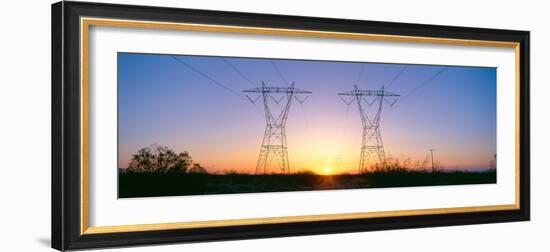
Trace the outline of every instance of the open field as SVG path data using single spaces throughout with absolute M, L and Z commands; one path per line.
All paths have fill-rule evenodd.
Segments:
M 420 171 L 395 170 L 397 171 L 377 172 L 364 174 L 320 175 L 311 173 L 258 175 L 242 174 L 229 174 L 225 175 L 215 174 L 153 173 L 119 173 L 119 198 L 166 196 L 215 194 L 246 193 L 319 190 L 348 189 L 418 186 L 458 185 L 463 184 L 479 184 L 496 183 L 496 171 L 492 170 L 481 172 L 462 172 L 458 171 L 448 172 L 437 172 L 433 173 Z

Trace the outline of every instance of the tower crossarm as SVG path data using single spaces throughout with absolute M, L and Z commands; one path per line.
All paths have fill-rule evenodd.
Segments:
M 283 87 L 263 86 L 265 87 L 260 87 L 243 90 L 242 92 L 249 93 L 274 93 L 293 94 L 310 94 L 313 92 L 293 87 Z
M 338 93 L 338 95 L 347 96 L 393 96 L 397 97 L 401 95 L 399 95 L 388 91 L 380 90 L 361 90 L 355 89 L 357 90 L 345 91 L 347 92 Z

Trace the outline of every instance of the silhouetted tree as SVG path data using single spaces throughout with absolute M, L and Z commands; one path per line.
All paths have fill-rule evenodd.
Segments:
M 172 150 L 165 146 L 157 145 L 150 145 L 152 146 L 140 149 L 137 153 L 133 155 L 128 167 L 128 172 L 147 172 L 164 173 L 175 172 L 186 173 L 188 169 L 192 164 L 191 156 L 185 151 L 181 153 L 177 154 Z
M 206 174 L 208 173 L 206 169 L 199 164 L 197 163 L 195 163 L 189 168 L 188 173 L 191 174 Z

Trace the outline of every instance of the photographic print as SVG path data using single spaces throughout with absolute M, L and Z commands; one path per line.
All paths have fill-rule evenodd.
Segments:
M 356 62 L 187 55 L 173 55 L 118 52 L 118 198 L 165 196 L 296 191 L 496 183 L 496 67 L 401 64 L 377 62 Z

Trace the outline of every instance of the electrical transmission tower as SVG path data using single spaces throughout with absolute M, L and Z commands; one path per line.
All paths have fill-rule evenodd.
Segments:
M 307 96 L 302 98 L 298 97 L 307 94 L 311 94 L 311 92 L 306 90 L 295 88 L 293 83 L 288 87 L 281 87 L 267 86 L 263 81 L 261 87 L 243 90 L 243 92 L 248 93 L 246 96 L 252 103 L 256 103 L 261 98 L 264 106 L 266 122 L 266 127 L 259 155 L 255 172 L 256 174 L 277 171 L 284 173 L 290 173 L 285 128 L 288 115 L 293 99 L 302 104 L 307 100 Z M 258 94 L 257 98 L 251 98 L 248 94 Z M 273 169 L 272 164 L 274 160 L 278 167 Z
M 360 115 L 363 128 L 361 152 L 359 166 L 359 173 L 364 173 L 374 169 L 384 169 L 386 166 L 386 159 L 381 135 L 379 127 L 383 104 L 385 102 L 392 106 L 396 103 L 398 95 L 384 90 L 383 85 L 380 90 L 360 90 L 356 84 L 354 90 L 343 92 L 338 94 L 343 101 L 349 106 L 352 102 L 356 101 Z M 368 110 L 368 107 L 373 107 L 373 112 Z M 351 97 L 351 99 L 347 98 L 348 100 L 344 97 Z M 390 99 L 395 99 L 392 101 L 388 100 Z

